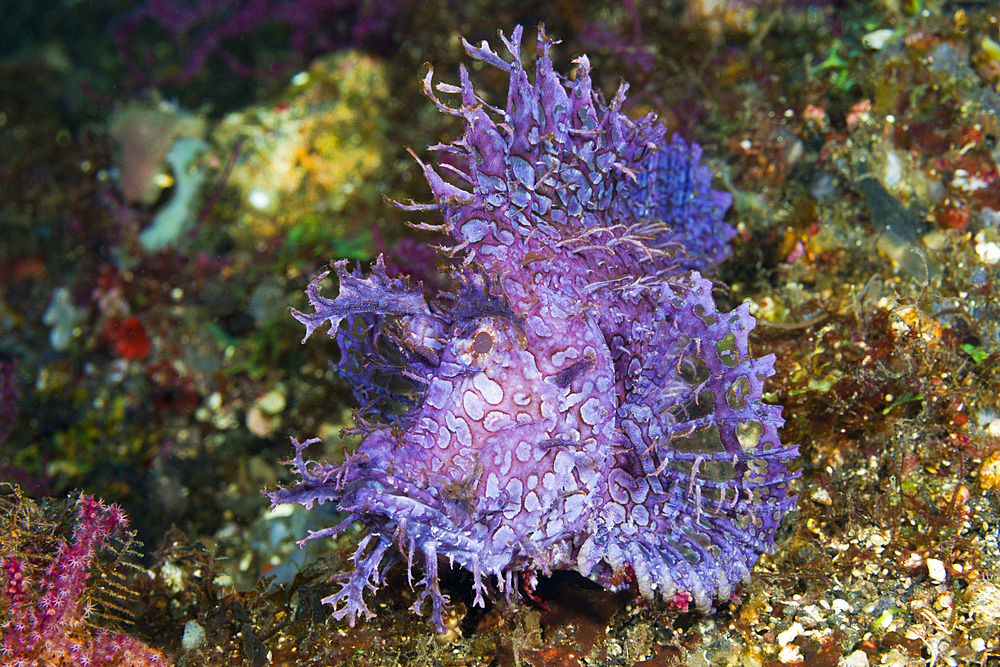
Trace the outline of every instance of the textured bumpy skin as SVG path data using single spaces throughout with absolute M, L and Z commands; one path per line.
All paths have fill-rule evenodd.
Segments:
M 341 523 L 307 538 L 333 537 L 357 520 L 368 529 L 338 592 L 328 598 L 337 618 L 371 616 L 362 595 L 381 586 L 386 569 L 401 559 L 423 571 L 414 611 L 429 599 L 431 618 L 440 630 L 446 598 L 437 586 L 439 556 L 472 572 L 477 605 L 498 590 L 510 596 L 520 572 L 531 587 L 538 572 L 573 569 L 612 590 L 635 581 L 641 594 L 708 610 L 746 579 L 790 505 L 787 464 L 798 452 L 779 443 L 780 408 L 761 403 L 764 380 L 773 373 L 773 356 L 754 359 L 748 351 L 748 333 L 756 324 L 746 304 L 729 313 L 717 312 L 705 272 L 726 256 L 733 229 L 721 219 L 732 198 L 709 187 L 711 172 L 699 163 L 700 149 L 666 133 L 652 115 L 634 122 L 620 112 L 625 85 L 607 106 L 592 92 L 587 58 L 581 56 L 572 82 L 555 73 L 548 53 L 551 43 L 540 30 L 533 82 L 521 64 L 519 28 L 505 41 L 509 62 L 486 46 L 464 45 L 471 56 L 510 73 L 507 109 L 492 108 L 478 97 L 463 67 L 460 87 L 439 84 L 435 90 L 461 96 L 454 109 L 439 100 L 427 73 L 425 92 L 441 111 L 465 118 L 466 134 L 452 144 L 431 147 L 448 155 L 437 170 L 421 162 L 435 202 L 403 208 L 440 211 L 445 223 L 434 227 L 457 242 L 446 251 L 463 260 L 451 293 L 429 305 L 419 287 L 387 276 L 380 258 L 367 276 L 338 262 L 339 295 L 333 300 L 319 295 L 320 275 L 306 290 L 315 313 L 292 312 L 309 334 L 327 323 L 341 350 L 340 373 L 352 383 L 361 406 L 356 417 L 364 442 L 341 466 L 304 458 L 309 442 L 294 441 L 297 484 L 268 493 L 273 503 L 335 502 L 346 515 Z

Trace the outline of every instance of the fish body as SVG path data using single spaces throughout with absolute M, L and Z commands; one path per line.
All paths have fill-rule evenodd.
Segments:
M 386 569 L 401 560 L 423 571 L 415 612 L 429 599 L 431 619 L 441 631 L 447 599 L 438 586 L 438 562 L 441 557 L 472 572 L 476 604 L 484 605 L 496 589 L 510 597 L 521 574 L 531 586 L 539 573 L 574 569 L 609 589 L 620 590 L 634 581 L 643 597 L 694 603 L 702 612 L 729 598 L 771 542 L 782 517 L 791 505 L 787 464 L 798 452 L 780 443 L 781 409 L 761 402 L 764 380 L 773 373 L 773 356 L 752 358 L 747 337 L 755 322 L 746 303 L 728 314 L 716 311 L 710 281 L 700 275 L 726 256 L 734 229 L 721 219 L 732 197 L 710 188 L 711 171 L 700 163 L 700 148 L 675 136 L 670 142 L 652 114 L 635 122 L 621 113 L 625 85 L 608 106 L 591 90 L 587 57 L 579 57 L 572 82 L 555 73 L 541 28 L 533 83 L 520 62 L 521 28 L 503 40 L 511 60 L 483 46 L 465 45 L 471 56 L 510 73 L 507 108 L 492 109 L 478 97 L 464 67 L 460 86 L 438 85 L 437 91 L 458 94 L 462 103 L 453 109 L 437 98 L 429 70 L 424 91 L 443 112 L 465 118 L 466 132 L 455 143 L 431 147 L 446 156 L 437 169 L 420 161 L 435 202 L 403 205 L 410 210 L 437 210 L 445 220 L 436 228 L 456 242 L 442 251 L 463 261 L 452 272 L 453 291 L 429 303 L 420 287 L 387 275 L 381 257 L 366 275 L 337 261 L 339 293 L 333 300 L 320 295 L 321 274 L 306 289 L 314 313 L 292 312 L 306 326 L 306 337 L 326 325 L 341 349 L 340 372 L 352 385 L 361 407 L 355 416 L 364 441 L 340 466 L 304 458 L 307 442 L 293 440 L 295 485 L 268 492 L 272 502 L 336 502 L 346 519 L 307 538 L 333 537 L 357 520 L 367 528 L 339 591 L 327 598 L 337 618 L 371 616 L 363 595 L 381 586 Z

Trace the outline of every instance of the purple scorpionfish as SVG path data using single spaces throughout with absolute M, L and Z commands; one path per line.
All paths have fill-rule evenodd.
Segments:
M 362 408 L 355 415 L 364 442 L 340 465 L 303 458 L 310 441 L 293 440 L 295 485 L 268 492 L 272 503 L 336 503 L 347 518 L 306 538 L 333 537 L 358 520 L 367 529 L 338 592 L 326 598 L 338 618 L 372 617 L 362 595 L 383 585 L 387 569 L 400 560 L 423 569 L 415 611 L 429 598 L 431 619 L 441 631 L 447 598 L 438 586 L 440 556 L 472 572 L 476 605 L 500 590 L 509 598 L 521 573 L 530 587 L 539 573 L 573 569 L 609 589 L 620 590 L 634 581 L 643 597 L 688 602 L 705 613 L 730 596 L 769 547 L 783 514 L 792 506 L 787 465 L 798 453 L 778 440 L 781 408 L 761 403 L 764 380 L 773 373 L 774 356 L 752 358 L 747 335 L 756 324 L 746 303 L 730 313 L 716 311 L 710 281 L 700 275 L 726 256 L 734 229 L 721 219 L 732 197 L 710 188 L 711 171 L 700 163 L 701 148 L 666 136 L 653 114 L 634 122 L 621 112 L 625 84 L 607 106 L 592 89 L 587 57 L 579 57 L 572 81 L 554 72 L 549 41 L 540 27 L 533 82 L 521 64 L 521 27 L 503 39 L 510 61 L 484 45 L 464 44 L 469 55 L 510 74 L 506 109 L 493 108 L 477 95 L 463 67 L 459 86 L 437 84 L 436 91 L 460 96 L 457 108 L 440 101 L 427 73 L 424 92 L 442 112 L 464 118 L 466 131 L 455 143 L 431 147 L 446 156 L 438 170 L 420 161 L 435 202 L 400 205 L 414 211 L 440 211 L 443 225 L 417 225 L 453 236 L 454 245 L 440 250 L 462 260 L 452 274 L 453 291 L 428 303 L 420 287 L 387 276 L 380 257 L 367 277 L 337 261 L 338 297 L 321 297 L 318 276 L 306 290 L 315 313 L 292 312 L 310 334 L 327 323 L 341 350 L 340 373 L 351 382 Z

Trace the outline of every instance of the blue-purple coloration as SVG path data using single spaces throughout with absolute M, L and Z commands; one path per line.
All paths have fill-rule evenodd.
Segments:
M 505 43 L 511 62 L 486 46 L 464 45 L 471 56 L 510 73 L 507 109 L 492 108 L 477 96 L 464 67 L 460 87 L 439 84 L 435 90 L 461 96 L 455 109 L 438 100 L 428 72 L 424 90 L 441 111 L 464 118 L 467 131 L 458 141 L 432 148 L 449 156 L 437 170 L 421 162 L 435 202 L 403 208 L 440 211 L 445 223 L 434 228 L 456 239 L 446 251 L 464 260 L 453 273 L 454 291 L 429 305 L 420 288 L 387 276 L 380 258 L 367 277 L 338 261 L 339 295 L 333 300 L 319 296 L 319 275 L 306 290 L 315 313 L 292 312 L 309 334 L 327 323 L 341 348 L 340 372 L 351 381 L 362 407 L 355 416 L 365 440 L 342 466 L 303 458 L 308 442 L 294 441 L 296 485 L 268 493 L 273 503 L 337 502 L 345 521 L 308 537 L 333 536 L 359 520 L 367 529 L 340 590 L 328 598 L 337 618 L 371 616 L 362 595 L 383 585 L 385 570 L 400 559 L 423 569 L 415 611 L 429 598 L 432 619 L 440 629 L 446 599 L 437 586 L 440 556 L 472 572 L 476 603 L 482 605 L 495 587 L 509 597 L 521 572 L 531 586 L 537 573 L 570 568 L 613 590 L 635 583 L 644 597 L 689 600 L 705 612 L 746 579 L 790 505 L 787 464 L 798 452 L 779 443 L 780 408 L 761 403 L 764 380 L 773 373 L 773 357 L 750 357 L 747 334 L 756 325 L 746 303 L 728 314 L 715 310 L 711 283 L 700 275 L 726 256 L 733 229 L 721 219 L 732 198 L 709 187 L 711 172 L 699 164 L 700 148 L 675 137 L 670 142 L 652 114 L 635 122 L 621 112 L 624 84 L 608 107 L 592 92 L 587 57 L 579 57 L 573 81 L 556 74 L 548 53 L 552 42 L 540 31 L 533 83 L 521 65 L 519 27 Z

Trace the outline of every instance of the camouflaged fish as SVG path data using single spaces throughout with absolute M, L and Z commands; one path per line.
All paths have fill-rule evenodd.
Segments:
M 635 122 L 622 113 L 625 84 L 607 106 L 592 89 L 587 57 L 579 57 L 572 81 L 556 73 L 548 52 L 552 43 L 540 28 L 534 77 L 530 80 L 520 58 L 522 29 L 502 38 L 509 61 L 484 44 L 464 46 L 471 56 L 510 74 L 506 109 L 492 108 L 476 92 L 464 67 L 459 86 L 432 84 L 433 70 L 423 80 L 426 94 L 442 112 L 464 118 L 465 134 L 454 143 L 431 148 L 446 155 L 437 169 L 419 161 L 433 194 L 433 204 L 404 204 L 408 210 L 439 212 L 445 222 L 433 228 L 455 240 L 444 252 L 462 260 L 452 274 L 453 291 L 428 303 L 420 287 L 387 276 L 381 257 L 366 275 L 337 261 L 338 296 L 323 298 L 317 277 L 306 290 L 315 313 L 292 312 L 310 334 L 327 323 L 341 350 L 340 373 L 351 382 L 361 407 L 355 417 L 364 442 L 340 465 L 305 459 L 306 442 L 293 441 L 295 485 L 269 492 L 272 503 L 335 503 L 346 516 L 342 522 L 306 538 L 334 537 L 357 520 L 367 529 L 338 592 L 326 598 L 337 618 L 371 617 L 363 595 L 380 587 L 394 562 L 422 572 L 415 612 L 429 599 L 431 618 L 440 631 L 447 601 L 438 584 L 439 558 L 467 569 L 473 576 L 475 604 L 534 585 L 538 573 L 572 569 L 613 591 L 635 584 L 642 595 L 708 611 L 747 579 L 760 554 L 769 550 L 781 518 L 790 507 L 788 463 L 798 451 L 779 442 L 780 407 L 761 403 L 764 380 L 774 373 L 772 356 L 752 358 L 747 335 L 756 324 L 746 303 L 730 313 L 716 311 L 710 281 L 700 275 L 726 256 L 734 230 L 722 218 L 732 197 L 710 188 L 711 171 L 700 163 L 700 147 L 666 135 L 653 113 Z M 455 108 L 439 100 L 438 92 L 460 96 Z

